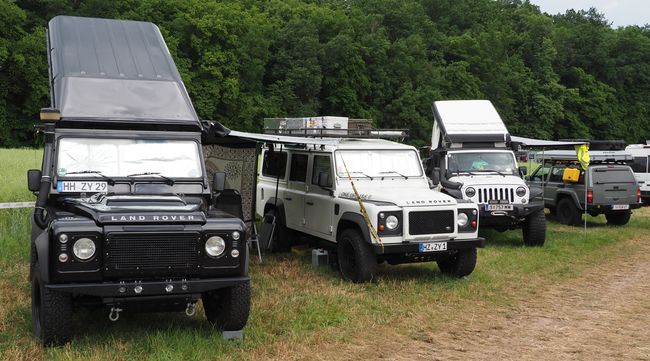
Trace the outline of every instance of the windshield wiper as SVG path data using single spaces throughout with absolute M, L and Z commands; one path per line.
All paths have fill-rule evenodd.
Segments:
M 505 176 L 509 175 L 509 174 L 496 170 L 488 169 L 484 169 L 486 170 L 478 170 L 481 172 L 495 172 L 499 174 L 500 175 Z
M 82 171 L 78 171 L 68 172 L 64 175 L 62 176 L 66 176 L 72 174 L 94 174 L 99 176 L 106 180 L 108 184 L 112 186 L 115 184 L 115 180 L 101 173 L 101 171 L 93 170 L 84 170 Z
M 392 173 L 397 174 L 402 177 L 406 180 L 408 179 L 408 176 L 406 176 L 396 171 L 386 171 L 382 172 L 379 172 L 379 174 L 388 174 Z
M 374 178 L 368 175 L 363 172 L 359 171 L 351 171 L 347 173 L 354 174 L 360 174 L 370 179 L 370 180 L 374 180 L 372 179 Z
M 452 170 L 451 172 L 452 174 L 455 173 L 459 175 L 462 173 L 466 173 L 470 175 L 476 175 L 478 174 L 470 171 L 456 169 L 455 171 Z
M 131 177 L 144 176 L 153 175 L 158 176 L 164 179 L 166 184 L 173 186 L 176 182 L 172 179 L 163 175 L 158 172 L 141 172 L 143 173 L 138 173 L 127 175 L 127 177 Z

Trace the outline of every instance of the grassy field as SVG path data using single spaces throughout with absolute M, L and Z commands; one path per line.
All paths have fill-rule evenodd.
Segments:
M 607 262 L 609 257 L 635 252 L 634 243 L 629 241 L 647 234 L 650 227 L 650 208 L 636 211 L 627 227 L 616 228 L 605 226 L 603 217 L 589 217 L 589 230 L 549 222 L 546 246 L 542 248 L 523 248 L 520 231 L 500 233 L 488 231 L 482 233 L 488 240 L 488 247 L 479 251 L 477 269 L 466 279 L 455 279 L 442 276 L 434 263 L 394 266 L 381 266 L 378 280 L 370 284 L 359 285 L 342 282 L 334 271 L 327 268 L 312 269 L 307 256 L 272 255 L 261 264 L 255 260 L 251 266 L 253 307 L 244 341 L 223 341 L 220 334 L 209 327 L 200 310 L 193 318 L 180 314 L 125 314 L 116 324 L 109 321 L 105 309 L 85 310 L 76 313 L 74 322 L 75 336 L 71 343 L 62 348 L 42 349 L 31 337 L 30 288 L 28 281 L 29 235 L 29 209 L 0 210 L 0 360 L 54 359 L 127 360 L 137 359 L 156 360 L 251 359 L 317 359 L 321 348 L 335 349 L 327 358 L 349 359 L 345 353 L 336 353 L 337 345 L 379 346 L 393 334 L 404 334 L 417 338 L 420 332 L 441 328 L 460 317 L 480 317 L 483 312 L 510 312 L 519 300 L 532 298 L 545 287 L 578 276 L 597 263 Z M 34 199 L 24 188 L 25 169 L 38 165 L 32 150 L 1 150 L 3 193 L 12 194 L 17 198 L 2 197 L 4 201 Z

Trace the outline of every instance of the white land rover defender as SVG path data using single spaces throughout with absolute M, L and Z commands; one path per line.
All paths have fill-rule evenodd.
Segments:
M 478 237 L 478 210 L 474 203 L 456 199 L 432 189 L 423 170 L 418 152 L 413 147 L 382 139 L 323 139 L 323 144 L 297 145 L 284 147 L 272 146 L 264 149 L 257 191 L 256 212 L 266 218 L 276 216 L 275 247 L 286 250 L 300 234 L 315 237 L 336 251 L 339 270 L 343 278 L 355 282 L 365 282 L 373 279 L 379 262 L 393 264 L 415 262 L 436 261 L 443 273 L 460 277 L 472 273 L 476 262 L 476 248 L 484 246 L 484 239 Z M 368 214 L 364 216 L 360 203 Z
M 527 171 L 526 167 L 518 167 L 514 153 L 510 146 L 510 136 L 502 120 L 491 102 L 486 100 L 455 100 L 433 102 L 434 123 L 432 133 L 431 158 L 427 159 L 427 172 L 440 190 L 453 196 L 458 199 L 470 200 L 479 206 L 481 226 L 494 228 L 500 231 L 522 227 L 524 244 L 530 246 L 543 246 L 545 239 L 546 227 L 541 188 L 527 186 L 523 178 Z

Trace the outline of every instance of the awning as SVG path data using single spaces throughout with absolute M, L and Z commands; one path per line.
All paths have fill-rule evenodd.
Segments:
M 523 147 L 553 148 L 567 147 L 571 147 L 577 145 L 588 144 L 588 141 L 558 141 L 544 140 L 529 138 L 515 136 L 511 136 L 511 141 L 518 144 Z
M 299 145 L 305 144 L 306 145 L 329 145 L 333 146 L 339 144 L 341 138 L 314 138 L 308 137 L 286 136 L 270 134 L 264 134 L 243 132 L 231 130 L 226 137 L 234 137 L 245 140 L 254 141 L 262 143 L 290 144 Z

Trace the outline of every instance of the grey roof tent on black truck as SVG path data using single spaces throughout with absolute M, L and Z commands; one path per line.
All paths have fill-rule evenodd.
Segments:
M 58 345 L 70 341 L 72 334 L 71 316 L 74 309 L 86 305 L 105 306 L 110 320 L 117 321 L 123 311 L 183 311 L 192 316 L 200 298 L 208 321 L 219 330 L 238 333 L 247 323 L 250 303 L 246 220 L 250 222 L 255 176 L 255 161 L 243 162 L 253 148 L 242 146 L 242 142 L 221 142 L 214 136 L 212 147 L 201 143 L 205 133 L 158 28 L 152 23 L 59 16 L 50 21 L 47 36 L 50 70 L 51 106 L 41 112 L 45 142 L 42 169 L 28 171 L 28 187 L 38 196 L 32 219 L 31 261 L 32 313 L 34 335 L 45 345 Z M 206 165 L 204 147 L 210 147 L 210 166 Z M 238 166 L 237 172 L 223 173 L 230 163 Z M 223 130 L 212 135 L 224 135 L 228 129 L 216 127 Z

